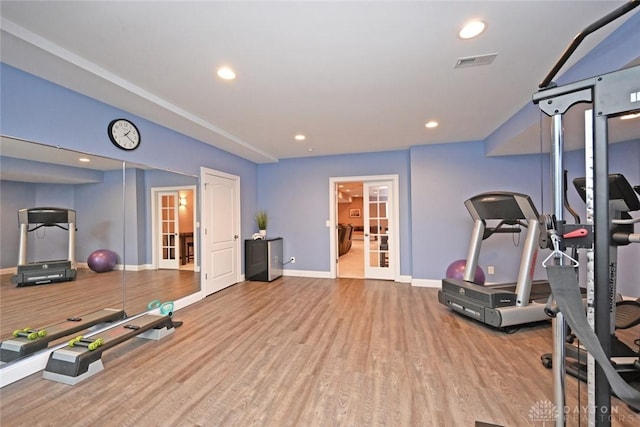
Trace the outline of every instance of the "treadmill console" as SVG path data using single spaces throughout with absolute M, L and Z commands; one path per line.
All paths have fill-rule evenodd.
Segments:
M 506 221 L 529 220 L 538 220 L 539 215 L 532 200 L 528 195 L 519 193 L 497 191 L 477 195 L 465 201 L 465 205 L 474 220 L 502 220 Z
M 608 179 L 609 185 L 609 197 L 610 203 L 614 203 L 616 210 L 623 212 L 627 212 L 640 210 L 640 201 L 634 191 L 634 189 L 622 174 L 610 174 Z M 582 200 L 586 202 L 586 177 L 573 179 L 574 185 Z

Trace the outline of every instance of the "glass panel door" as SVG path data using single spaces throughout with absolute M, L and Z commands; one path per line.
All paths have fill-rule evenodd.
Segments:
M 178 211 L 178 192 L 162 192 L 158 194 L 159 200 L 159 211 L 160 237 L 159 241 L 160 247 L 159 268 L 175 269 L 179 268 L 179 245 L 178 238 L 179 234 Z
M 392 211 L 390 204 L 392 199 L 391 192 L 393 187 L 391 181 L 379 181 L 377 182 L 365 182 L 364 187 L 364 223 L 365 277 L 377 279 L 393 279 L 393 270 L 390 263 L 394 262 L 391 256 L 389 239 L 393 236 L 389 235 L 390 214 Z

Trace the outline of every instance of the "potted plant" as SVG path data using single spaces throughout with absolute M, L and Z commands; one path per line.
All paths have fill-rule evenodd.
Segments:
M 255 220 L 259 230 L 260 234 L 264 237 L 266 236 L 266 231 L 268 224 L 268 214 L 266 210 L 258 210 L 255 215 Z

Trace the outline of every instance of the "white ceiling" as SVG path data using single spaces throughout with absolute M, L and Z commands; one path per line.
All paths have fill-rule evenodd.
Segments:
M 575 35 L 590 24 L 621 5 L 625 1 L 448 1 L 308 2 L 304 1 L 216 2 L 212 1 L 120 2 L 2 1 L 2 61 L 260 164 L 295 157 L 405 149 L 415 145 L 483 140 L 529 102 L 539 83 Z M 502 154 L 518 154 L 539 151 L 540 138 L 537 124 L 506 144 Z M 487 21 L 486 33 L 467 42 L 456 37 L 459 27 L 473 17 Z M 568 66 L 576 61 L 625 20 L 620 19 L 587 38 Z M 498 53 L 493 64 L 454 70 L 457 58 Z M 234 82 L 221 81 L 214 73 L 219 65 L 232 65 L 238 76 Z M 637 120 L 613 140 L 640 136 L 640 125 Z M 431 131 L 424 127 L 425 121 L 437 119 L 441 126 Z M 296 143 L 292 137 L 301 132 L 308 140 Z
M 102 175 L 91 173 L 95 171 L 105 171 L 122 170 L 124 162 L 117 160 L 64 149 L 0 135 L 0 162 L 5 161 L 0 168 L 0 179 L 9 181 L 39 183 L 45 182 L 51 184 L 81 184 L 102 181 Z M 126 168 L 150 169 L 149 167 L 131 162 L 126 162 Z M 13 162 L 6 158 L 25 160 L 26 162 Z M 52 164 L 58 166 L 52 168 Z
M 341 182 L 338 186 L 338 190 L 341 191 L 348 196 L 355 197 L 363 197 L 363 182 L 359 181 L 360 182 Z
M 47 163 L 85 169 L 90 169 L 102 171 L 122 169 L 122 161 L 102 157 L 74 151 L 64 150 L 56 147 L 38 144 L 36 146 L 32 141 L 28 141 L 2 136 L 0 136 L 0 149 L 3 157 L 7 157 L 32 161 L 36 162 Z M 21 181 L 10 176 L 9 177 L 3 169 L 2 174 L 2 179 Z M 22 171 L 27 174 L 33 171 Z M 134 163 L 133 167 L 140 167 Z

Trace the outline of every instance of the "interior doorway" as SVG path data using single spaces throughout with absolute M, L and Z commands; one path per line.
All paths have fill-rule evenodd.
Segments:
M 393 175 L 330 178 L 330 228 L 331 232 L 330 237 L 331 259 L 336 261 L 331 266 L 331 277 L 341 277 L 395 280 L 399 277 L 398 175 Z
M 196 214 L 197 210 L 196 186 L 185 186 L 183 187 L 156 187 L 152 189 L 152 269 L 181 269 L 199 271 L 197 252 Z
M 338 255 L 337 260 L 337 276 L 345 278 L 365 278 L 364 257 L 364 219 L 362 213 L 364 209 L 363 198 L 363 189 L 364 185 L 362 181 L 356 181 L 354 182 L 341 182 L 336 184 L 337 200 L 336 206 L 337 230 L 336 242 Z
M 202 288 L 206 296 L 239 282 L 241 269 L 241 242 L 239 238 L 241 221 L 240 208 L 240 177 L 201 167 L 202 221 L 201 233 L 202 237 Z

